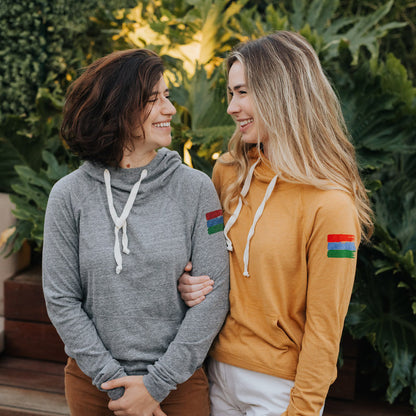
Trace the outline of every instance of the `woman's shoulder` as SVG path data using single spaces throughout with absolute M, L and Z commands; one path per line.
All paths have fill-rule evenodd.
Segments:
M 347 192 L 343 190 L 334 188 L 326 189 L 322 189 L 308 185 L 300 185 L 301 191 L 301 196 L 304 206 L 304 211 L 308 212 L 312 215 L 316 215 L 318 213 L 337 217 L 341 217 L 356 212 L 356 207 L 352 196 Z
M 219 158 L 218 157 L 218 162 L 222 163 L 226 165 L 229 165 L 234 163 L 234 159 L 230 152 L 226 152 L 222 154 L 221 154 Z
M 50 193 L 49 198 L 53 197 L 68 198 L 72 196 L 77 196 L 77 197 L 88 194 L 86 191 L 87 176 L 80 167 L 73 171 L 59 179 L 53 186 Z
M 213 186 L 211 179 L 208 174 L 198 169 L 190 167 L 184 164 L 182 164 L 175 172 L 175 180 L 173 184 L 175 188 L 177 187 L 181 187 L 187 190 L 195 192 L 202 188 L 211 187 Z
M 310 203 L 316 202 L 317 203 L 324 203 L 341 202 L 346 203 L 353 202 L 352 197 L 349 193 L 345 191 L 334 186 L 330 186 L 325 189 L 321 188 L 311 185 L 298 185 L 301 187 L 301 191 L 305 198 L 307 198 Z
M 225 174 L 231 174 L 236 171 L 235 170 L 235 160 L 232 155 L 228 152 L 222 154 L 217 160 L 214 166 L 214 172 L 218 174 L 218 173 Z

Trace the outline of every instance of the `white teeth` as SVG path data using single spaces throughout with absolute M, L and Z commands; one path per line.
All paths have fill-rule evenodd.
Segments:
M 170 126 L 170 122 L 165 122 L 163 123 L 155 123 L 154 126 L 157 127 L 168 127 Z
M 240 122 L 240 126 L 244 126 L 254 121 L 253 119 L 247 119 L 249 120 L 245 120 Z

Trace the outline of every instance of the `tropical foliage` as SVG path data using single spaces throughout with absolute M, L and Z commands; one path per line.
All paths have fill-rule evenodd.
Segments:
M 340 97 L 344 113 L 375 211 L 376 230 L 372 245 L 361 246 L 355 287 L 345 327 L 355 338 L 366 341 L 372 348 L 374 367 L 373 388 L 384 388 L 389 402 L 406 397 L 416 409 L 416 269 L 414 258 L 416 247 L 416 90 L 413 82 L 415 71 L 415 27 L 416 7 L 404 1 L 311 0 L 288 0 L 277 2 L 258 0 L 172 0 L 120 1 L 90 0 L 80 3 L 73 0 L 56 0 L 52 6 L 47 0 L 31 0 L 23 7 L 8 0 L 4 0 L 0 8 L 0 55 L 0 189 L 13 192 L 18 222 L 9 247 L 17 249 L 26 238 L 39 250 L 42 245 L 43 214 L 48 194 L 55 180 L 77 166 L 78 160 L 69 154 L 57 136 L 64 92 L 81 67 L 111 50 L 132 47 L 148 47 L 160 53 L 165 61 L 172 94 L 178 112 L 174 119 L 172 147 L 180 152 L 189 164 L 210 174 L 214 156 L 224 150 L 235 126 L 226 114 L 225 80 L 222 62 L 228 51 L 239 42 L 282 29 L 299 31 L 312 43 Z M 380 362 L 384 365 L 384 377 L 379 378 Z

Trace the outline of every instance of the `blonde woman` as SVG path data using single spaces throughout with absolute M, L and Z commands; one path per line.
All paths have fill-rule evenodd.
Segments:
M 372 231 L 371 211 L 364 187 L 359 176 L 353 147 L 349 140 L 338 100 L 322 69 L 317 55 L 305 39 L 297 33 L 282 31 L 241 45 L 231 54 L 227 61 L 229 106 L 227 111 L 236 122 L 236 129 L 229 143 L 229 152 L 221 157 L 214 169 L 213 180 L 224 209 L 225 232 L 230 258 L 230 311 L 225 323 L 210 352 L 209 371 L 212 416 L 227 415 L 273 416 L 321 415 L 328 389 L 335 379 L 340 339 L 354 281 L 357 251 L 361 239 L 368 239 Z M 179 286 L 183 299 L 191 306 L 200 303 L 211 290 L 211 284 L 205 276 L 193 277 L 183 274 Z

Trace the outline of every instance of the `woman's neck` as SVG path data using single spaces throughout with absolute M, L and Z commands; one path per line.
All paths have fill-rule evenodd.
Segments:
M 122 159 L 120 163 L 120 167 L 125 169 L 132 168 L 136 168 L 145 166 L 153 160 L 156 155 L 156 150 L 152 150 L 144 153 L 135 151 L 131 152 L 125 151 Z
M 267 142 L 262 142 L 262 147 L 263 153 L 267 159 L 269 159 L 268 144 Z

